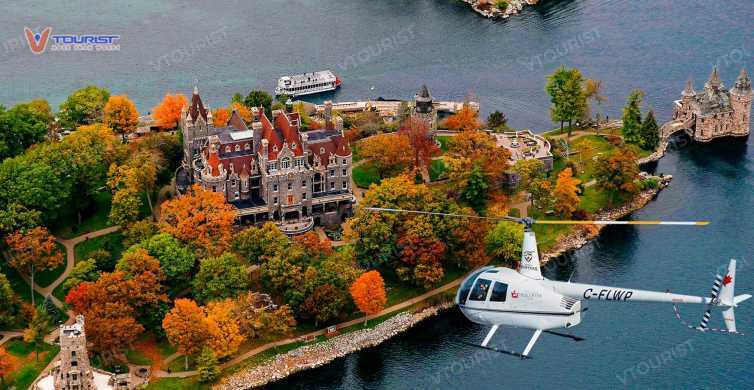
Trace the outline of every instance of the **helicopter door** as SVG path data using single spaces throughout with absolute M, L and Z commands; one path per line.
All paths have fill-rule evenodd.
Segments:
M 505 302 L 506 300 L 508 285 L 504 283 L 499 282 L 495 282 L 492 289 L 492 292 L 490 296 L 490 302 Z
M 480 269 L 472 274 L 464 280 L 458 292 L 456 299 L 456 303 L 461 305 L 465 304 L 468 298 L 472 288 L 473 284 L 476 279 L 478 275 L 484 272 L 491 267 L 487 267 Z
M 490 287 L 492 283 L 491 281 L 487 279 L 479 278 L 475 284 L 473 288 L 469 297 L 469 300 L 478 301 L 486 301 Z

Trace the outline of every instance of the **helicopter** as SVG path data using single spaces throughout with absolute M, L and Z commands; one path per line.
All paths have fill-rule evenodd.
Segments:
M 704 332 L 716 332 L 739 334 L 736 327 L 734 309 L 738 304 L 751 298 L 750 294 L 734 295 L 736 260 L 731 258 L 725 275 L 716 275 L 709 297 L 675 294 L 668 291 L 664 292 L 550 280 L 542 276 L 535 234 L 532 228 L 533 224 L 565 225 L 647 225 L 706 226 L 707 221 L 622 221 L 536 220 L 532 218 L 502 217 L 492 217 L 374 207 L 365 207 L 369 211 L 380 212 L 420 214 L 448 217 L 475 218 L 493 220 L 505 220 L 522 224 L 524 229 L 521 258 L 517 270 L 506 267 L 485 266 L 470 273 L 461 284 L 456 294 L 455 303 L 471 322 L 491 327 L 480 345 L 471 345 L 526 359 L 530 357 L 530 352 L 543 332 L 577 341 L 584 341 L 581 337 L 555 331 L 559 329 L 567 329 L 579 324 L 587 307 L 581 302 L 590 301 L 627 302 L 665 302 L 674 304 L 676 317 L 690 328 Z M 500 349 L 488 346 L 493 337 L 501 326 L 531 329 L 534 333 L 522 352 Z M 696 304 L 707 305 L 699 325 L 691 325 L 682 321 L 676 304 Z M 726 330 L 709 328 L 712 308 L 721 308 Z

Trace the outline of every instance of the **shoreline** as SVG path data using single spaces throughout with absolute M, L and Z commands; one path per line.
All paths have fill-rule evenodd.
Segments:
M 447 302 L 437 305 L 431 306 L 415 312 L 402 312 L 372 327 L 361 329 L 341 335 L 336 336 L 328 340 L 311 345 L 306 345 L 277 356 L 268 361 L 248 369 L 242 370 L 222 379 L 213 389 L 236 390 L 260 387 L 288 377 L 296 373 L 326 365 L 337 359 L 358 351 L 376 346 L 389 340 L 393 337 L 410 329 L 423 321 L 455 306 L 453 302 Z
M 487 0 L 487 2 L 478 0 L 460 0 L 462 1 L 470 6 L 474 12 L 489 19 L 506 19 L 512 15 L 519 14 L 525 5 L 536 5 L 540 0 L 508 0 L 508 5 L 504 12 L 502 11 L 493 4 Z M 487 8 L 481 8 L 480 3 L 486 4 Z

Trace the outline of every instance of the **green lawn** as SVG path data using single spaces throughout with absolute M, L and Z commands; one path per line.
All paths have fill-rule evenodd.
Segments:
M 46 287 L 53 283 L 65 270 L 66 266 L 66 254 L 65 247 L 57 242 L 56 245 L 63 255 L 63 261 L 61 265 L 53 269 L 37 272 L 35 276 L 35 282 L 38 286 L 42 287 Z
M 164 378 L 151 381 L 145 388 L 147 390 L 202 390 L 211 388 L 211 384 L 205 384 L 199 383 L 197 377 L 191 377 L 189 378 Z
M 154 362 L 151 359 L 144 355 L 139 351 L 134 349 L 130 349 L 126 351 L 126 357 L 129 363 L 139 365 L 150 365 Z
M 452 136 L 437 136 L 436 139 L 440 144 L 440 150 L 444 153 L 448 151 L 449 143 L 450 139 L 451 141 Z
M 0 272 L 6 275 L 13 290 L 23 301 L 31 303 L 31 289 L 29 285 L 14 268 L 10 267 L 4 260 L 0 264 Z M 42 303 L 45 299 L 38 293 L 34 291 L 36 303 Z
M 430 181 L 434 181 L 442 179 L 447 178 L 447 167 L 442 159 L 438 159 L 436 160 L 432 160 L 429 167 L 428 172 L 429 170 Z
M 74 249 L 76 261 L 86 260 L 91 252 L 101 249 L 109 251 L 113 257 L 113 259 L 119 258 L 121 253 L 124 249 L 123 244 L 124 235 L 120 232 L 114 232 L 103 236 L 97 237 L 83 241 L 76 245 L 75 249 Z
M 369 162 L 367 162 L 353 168 L 352 173 L 354 182 L 357 187 L 363 188 L 367 188 L 373 183 L 379 184 L 380 180 L 379 172 L 376 166 Z
M 37 348 L 19 339 L 15 339 L 8 342 L 4 345 L 8 353 L 21 360 L 23 364 L 12 372 L 6 379 L 6 384 L 7 388 L 14 387 L 18 389 L 28 389 L 39 374 L 57 354 L 59 350 L 58 346 L 48 344 L 44 344 Z M 37 349 L 40 354 L 40 360 L 36 363 L 34 353 Z
M 54 229 L 56 235 L 63 238 L 71 238 L 86 233 L 102 229 L 111 225 L 108 218 L 112 199 L 112 195 L 109 190 L 104 190 L 94 195 L 94 204 L 91 210 L 83 215 L 81 224 L 77 224 L 78 216 L 74 214 L 64 216 L 58 224 L 59 226 Z

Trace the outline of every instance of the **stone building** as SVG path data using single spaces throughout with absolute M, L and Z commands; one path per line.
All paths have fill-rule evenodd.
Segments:
M 342 133 L 342 127 L 328 114 L 322 130 L 301 131 L 300 114 L 293 112 L 291 103 L 283 110 L 273 110 L 271 121 L 266 115 L 263 108 L 251 108 L 252 122 L 247 124 L 234 109 L 227 123 L 219 127 L 214 127 L 210 109 L 204 106 L 196 87 L 189 107 L 184 108 L 181 120 L 184 148 L 183 172 L 178 173 L 177 182 L 180 191 L 192 183 L 198 183 L 206 189 L 223 194 L 228 202 L 236 207 L 238 215 L 243 223 L 259 223 L 270 220 L 276 222 L 283 231 L 289 234 L 303 233 L 316 224 L 338 224 L 351 215 L 354 199 L 351 186 L 351 171 L 352 157 L 350 148 Z
M 742 69 L 732 89 L 726 89 L 720 79 L 716 65 L 702 91 L 696 92 L 690 79 L 681 95 L 681 99 L 674 102 L 674 120 L 683 121 L 683 126 L 694 140 L 702 142 L 710 141 L 716 138 L 730 136 L 740 137 L 749 135 L 750 129 L 750 114 L 752 102 L 752 92 L 751 81 L 745 70 Z
M 437 130 L 438 118 L 438 114 L 433 104 L 433 98 L 429 92 L 426 85 L 422 85 L 422 86 L 418 93 L 415 97 L 412 108 L 412 116 L 426 122 L 431 132 Z

